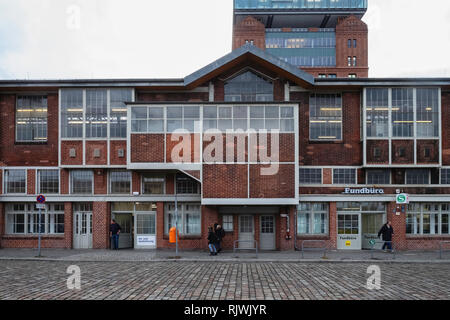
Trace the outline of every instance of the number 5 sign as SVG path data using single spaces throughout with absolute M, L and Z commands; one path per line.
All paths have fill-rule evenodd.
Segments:
M 398 194 L 396 197 L 396 203 L 399 204 L 409 204 L 409 195 L 407 194 Z

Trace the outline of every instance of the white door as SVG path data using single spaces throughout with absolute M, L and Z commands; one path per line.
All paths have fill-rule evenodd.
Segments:
M 134 221 L 135 229 L 135 249 L 156 249 L 156 212 L 140 212 L 135 214 L 135 223 Z
M 92 249 L 93 245 L 92 234 L 92 212 L 75 212 L 74 215 L 74 243 L 73 245 L 74 249 Z
M 239 216 L 239 248 L 244 249 L 251 249 L 255 248 L 255 247 L 254 239 L 255 241 L 254 233 L 255 235 L 254 228 L 254 217 L 250 215 L 250 216 L 243 215 L 245 216 Z
M 275 217 L 273 216 L 260 216 L 260 246 L 259 246 L 261 250 L 275 250 L 276 248 L 275 224 Z
M 362 249 L 372 249 L 372 247 L 375 249 L 381 249 L 383 244 L 378 236 L 379 231 L 386 220 L 386 214 L 378 213 L 363 213 L 361 217 L 362 219 Z M 370 241 L 375 241 L 377 242 L 373 247 L 370 243 Z
M 121 213 L 119 214 L 113 214 L 113 219 L 118 223 L 121 228 L 119 236 L 119 249 L 122 249 L 133 248 L 133 231 L 132 226 L 133 218 L 132 213 Z
M 338 249 L 349 250 L 361 250 L 361 213 L 346 213 L 344 214 L 338 214 L 338 224 L 337 247 Z

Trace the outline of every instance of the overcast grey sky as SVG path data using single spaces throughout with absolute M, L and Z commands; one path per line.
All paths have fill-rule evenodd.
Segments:
M 232 0 L 14 0 L 0 0 L 0 79 L 114 78 L 182 78 L 231 51 L 232 21 Z M 369 0 L 369 9 L 364 19 L 369 25 L 369 55 L 370 77 L 450 77 L 450 0 Z

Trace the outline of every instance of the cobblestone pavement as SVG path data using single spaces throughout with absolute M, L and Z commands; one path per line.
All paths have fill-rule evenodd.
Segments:
M 135 300 L 139 299 L 156 300 L 291 300 L 354 299 L 393 299 L 398 300 L 421 299 L 450 299 L 450 264 L 426 264 L 378 263 L 381 270 L 381 290 L 368 290 L 366 286 L 369 275 L 366 271 L 370 264 L 358 263 L 294 263 L 184 262 L 84 262 L 75 263 L 81 268 L 81 290 L 71 290 L 67 289 L 67 268 L 73 263 L 69 262 L 37 261 L 0 261 L 0 300 L 19 299 L 55 299 L 120 300 L 124 299 Z

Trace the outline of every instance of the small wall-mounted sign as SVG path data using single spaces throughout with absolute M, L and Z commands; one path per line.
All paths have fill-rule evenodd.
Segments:
M 409 195 L 407 194 L 398 194 L 396 197 L 396 203 L 399 204 L 409 204 Z

